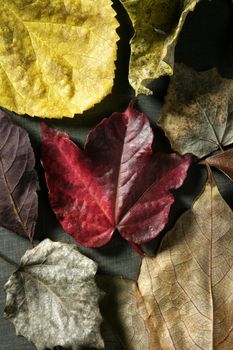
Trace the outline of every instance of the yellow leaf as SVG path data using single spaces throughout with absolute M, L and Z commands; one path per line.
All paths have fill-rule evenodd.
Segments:
M 229 350 L 233 349 L 233 235 L 233 214 L 231 210 L 222 198 L 216 186 L 212 187 L 210 183 L 207 183 L 205 190 L 195 203 L 192 209 L 183 214 L 175 226 L 163 239 L 158 255 L 153 258 L 144 258 L 142 264 L 138 282 L 138 286 L 148 314 L 143 316 L 149 331 L 149 335 L 153 342 L 152 350 L 174 350 L 199 350 Z
M 112 89 L 114 77 L 118 35 L 115 30 L 118 26 L 111 0 L 101 0 L 95 1 L 85 0 L 5 0 L 1 2 L 0 17 L 0 105 L 21 114 L 28 114 L 33 116 L 62 118 L 64 116 L 73 117 L 75 113 L 81 113 L 102 100 Z
M 131 19 L 135 30 L 135 34 L 131 41 L 131 54 L 129 74 L 129 79 L 130 83 L 135 90 L 136 94 L 143 93 L 149 94 L 151 92 L 147 87 L 151 80 L 155 79 L 163 75 L 172 75 L 173 71 L 175 46 L 180 32 L 187 16 L 190 11 L 193 11 L 199 0 L 121 0 Z

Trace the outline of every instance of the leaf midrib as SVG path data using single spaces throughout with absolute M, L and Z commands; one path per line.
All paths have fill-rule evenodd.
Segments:
M 213 265 L 213 196 L 212 189 L 213 191 L 212 175 L 210 175 L 211 177 L 210 186 L 211 190 L 210 195 L 211 213 L 210 232 L 209 251 L 209 289 L 210 295 L 211 311 L 211 315 L 212 325 L 211 330 L 212 334 L 211 343 L 211 348 L 214 349 L 214 314 L 213 295 L 213 285 L 212 281 Z
M 17 222 L 18 221 L 24 232 L 29 238 L 31 238 L 31 234 L 29 233 L 27 227 L 25 226 L 20 214 L 17 206 L 11 192 L 10 188 L 9 183 L 5 174 L 3 163 L 1 155 L 0 156 L 0 163 L 2 170 L 2 175 L 8 195 L 9 195 L 10 201 L 12 205 L 12 207 L 16 217 Z
M 68 317 L 69 317 L 69 311 L 66 307 L 62 300 L 57 293 L 46 284 L 40 279 L 37 277 L 33 276 L 33 274 L 31 272 L 23 270 L 21 270 L 20 273 L 24 275 L 29 276 L 32 280 L 37 282 L 52 295 L 56 298 L 61 305 L 65 311 Z
M 106 218 L 109 222 L 111 226 L 111 227 L 115 228 L 115 226 L 110 218 L 107 214 L 103 207 L 99 204 L 99 202 L 92 192 L 91 192 L 89 188 L 83 180 L 82 176 L 79 176 L 78 170 L 76 166 L 75 168 L 73 166 L 73 165 L 70 161 L 70 159 L 67 154 L 61 147 L 60 149 L 61 153 L 62 153 L 65 160 L 66 160 L 72 170 L 73 168 L 74 168 L 74 169 L 75 178 L 77 178 L 78 177 L 80 181 L 81 181 L 84 186 L 86 190 L 89 194 L 91 198 L 93 198 L 94 201 L 99 208 L 103 213 Z M 83 151 L 78 148 L 78 152 L 79 151 L 83 153 Z M 75 144 L 73 145 L 76 147 L 77 147 Z

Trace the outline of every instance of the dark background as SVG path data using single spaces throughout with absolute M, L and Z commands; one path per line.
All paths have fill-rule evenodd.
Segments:
M 190 13 L 187 18 L 176 47 L 175 60 L 186 64 L 197 70 L 206 70 L 213 67 L 217 67 L 219 71 L 224 77 L 233 78 L 233 0 L 202 0 L 197 6 L 194 13 Z M 123 111 L 127 106 L 134 93 L 128 82 L 128 67 L 130 51 L 129 41 L 133 33 L 131 23 L 125 10 L 118 0 L 114 0 L 114 7 L 117 13 L 117 18 L 120 24 L 118 31 L 120 38 L 118 45 L 118 56 L 115 82 L 112 94 L 99 104 L 81 116 L 77 116 L 73 119 L 65 118 L 61 120 L 45 120 L 48 125 L 67 132 L 78 145 L 83 146 L 88 132 L 102 119 L 109 116 L 113 111 Z M 56 240 L 73 242 L 72 238 L 63 231 L 56 219 L 49 205 L 43 171 L 39 161 L 41 137 L 39 124 L 42 120 L 36 118 L 24 117 L 11 113 L 12 117 L 16 123 L 24 127 L 29 133 L 36 157 L 36 167 L 39 177 L 41 190 L 39 194 L 39 216 L 36 230 L 35 239 L 39 241 L 46 237 Z M 81 251 L 95 260 L 99 265 L 99 272 L 118 275 L 133 279 L 137 278 L 141 258 L 121 236 L 116 232 L 111 242 L 101 249 L 87 249 L 79 247 Z M 183 212 L 191 206 L 195 198 L 201 191 L 206 179 L 206 170 L 195 161 L 182 188 L 175 192 L 176 201 L 172 208 L 169 222 L 162 234 L 149 244 L 143 245 L 142 249 L 148 254 L 155 254 L 160 240 L 163 235 L 174 223 Z M 150 119 L 155 135 L 154 150 L 171 151 L 169 142 L 165 137 L 161 129 L 156 126 L 169 82 L 169 77 L 162 77 L 151 84 L 153 95 L 149 96 L 142 95 L 137 97 L 135 107 L 147 114 Z M 35 349 L 34 345 L 28 342 L 21 337 L 16 337 L 14 327 L 7 321 L 0 319 L 0 350 L 30 350 Z M 15 261 L 19 261 L 26 249 L 30 247 L 28 241 L 0 227 L 1 239 L 0 251 L 2 251 Z M 217 171 L 213 172 L 221 194 L 229 205 L 233 208 L 233 185 L 226 177 Z M 13 271 L 11 266 L 1 263 L 0 278 L 0 318 L 3 314 L 5 300 L 5 295 L 2 288 Z

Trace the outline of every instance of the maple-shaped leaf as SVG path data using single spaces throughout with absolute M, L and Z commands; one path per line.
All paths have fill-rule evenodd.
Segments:
M 185 179 L 191 160 L 190 156 L 183 157 L 173 154 L 152 153 L 153 133 L 147 117 L 130 107 L 123 113 L 113 113 L 108 119 L 104 119 L 97 127 L 90 132 L 84 150 L 76 146 L 69 138 L 67 134 L 49 128 L 43 123 L 42 128 L 43 137 L 41 158 L 46 174 L 46 179 L 49 191 L 50 203 L 65 231 L 74 237 L 79 244 L 89 247 L 99 247 L 107 243 L 117 228 L 122 236 L 130 242 L 141 243 L 149 241 L 158 235 L 167 223 L 170 208 L 175 199 L 169 190 L 179 188 Z
M 215 69 L 202 72 L 197 72 L 190 68 L 181 64 L 177 64 L 174 71 L 174 75 L 171 79 L 166 98 L 165 103 L 162 109 L 159 125 L 162 127 L 170 141 L 173 148 L 181 154 L 191 153 L 200 158 L 206 156 L 220 147 L 233 143 L 233 115 L 231 112 L 233 100 L 233 80 L 222 78 Z
M 96 1 L 80 0 L 59 1 L 55 0 L 19 0 L 15 1 L 5 0 L 1 2 L 0 17 L 0 105 L 19 114 L 27 114 L 33 116 L 56 118 L 72 117 L 77 113 L 81 113 L 100 101 L 111 92 L 115 74 L 115 62 L 117 54 L 117 46 L 118 36 L 115 30 L 119 25 L 115 17 L 116 13 L 113 9 L 111 0 L 100 0 Z
M 99 310 L 98 304 L 100 293 L 95 283 L 94 277 L 96 273 L 97 267 L 96 263 L 78 252 L 74 245 L 57 242 L 53 242 L 48 239 L 46 239 L 33 249 L 27 251 L 21 259 L 20 265 L 5 285 L 6 297 L 5 317 L 11 321 L 15 326 L 17 335 L 22 335 L 34 343 L 39 350 L 52 349 L 56 346 L 61 346 L 74 349 L 82 349 L 87 346 L 103 349 L 103 341 L 99 332 L 100 324 L 102 319 Z
M 36 223 L 38 207 L 38 200 L 36 191 L 38 188 L 38 181 L 36 171 L 34 170 L 35 162 L 34 154 L 27 132 L 23 129 L 13 123 L 7 113 L 0 111 L 0 191 L 1 195 L 0 200 L 0 225 L 14 232 L 27 237 L 32 240 Z
M 143 316 L 148 329 L 148 333 L 152 346 L 148 349 L 165 350 L 169 349 L 196 350 L 225 350 L 233 348 L 233 311 L 232 307 L 233 303 L 233 252 L 233 241 L 232 237 L 233 231 L 233 214 L 231 209 L 222 198 L 216 186 L 210 181 L 206 186 L 204 191 L 194 204 L 193 208 L 184 213 L 177 222 L 173 229 L 167 233 L 162 242 L 156 257 L 143 259 L 138 281 L 138 288 L 147 312 Z
M 218 169 L 233 181 L 233 150 L 227 150 L 225 151 L 221 151 L 221 152 L 209 157 L 205 159 L 202 163 Z
M 128 13 L 133 24 L 135 33 L 131 41 L 131 54 L 129 72 L 129 79 L 130 83 L 135 90 L 136 94 L 143 93 L 149 94 L 148 84 L 154 79 L 164 75 L 173 75 L 174 58 L 175 46 L 187 16 L 190 12 L 194 10 L 199 0 L 140 0 L 121 0 L 121 1 Z

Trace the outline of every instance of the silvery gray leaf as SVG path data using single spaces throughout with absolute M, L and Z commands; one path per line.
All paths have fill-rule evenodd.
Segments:
M 15 326 L 17 335 L 22 335 L 34 343 L 39 350 L 52 349 L 56 346 L 61 346 L 70 348 L 74 350 L 86 347 L 94 347 L 98 349 L 103 349 L 103 342 L 99 330 L 102 319 L 99 310 L 98 304 L 100 293 L 95 283 L 94 277 L 96 273 L 97 267 L 96 263 L 78 252 L 74 245 L 53 241 L 46 239 L 37 246 L 31 250 L 27 250 L 22 258 L 18 269 L 12 275 L 6 284 L 5 289 L 7 296 L 6 300 L 5 317 L 11 321 Z

